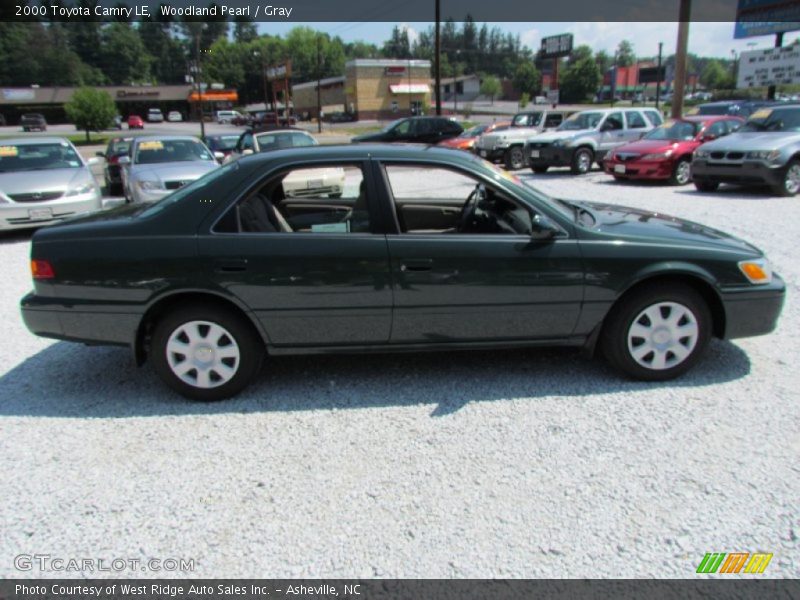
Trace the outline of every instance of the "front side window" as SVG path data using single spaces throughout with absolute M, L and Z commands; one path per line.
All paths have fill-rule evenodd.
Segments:
M 215 228 L 216 232 L 327 234 L 369 233 L 371 229 L 366 183 L 362 167 L 356 164 L 329 164 L 304 166 L 281 172 L 250 192 L 224 215 Z
M 541 111 L 529 114 L 520 114 L 515 116 L 512 121 L 512 125 L 516 127 L 528 127 L 537 126 L 541 120 L 542 115 Z
M 436 166 L 387 164 L 384 170 L 392 194 L 398 224 L 402 234 L 492 234 L 531 235 L 531 212 L 517 201 L 482 180 L 460 171 Z
M 608 115 L 603 124 L 603 129 L 608 130 L 622 130 L 624 127 L 622 113 L 613 113 Z

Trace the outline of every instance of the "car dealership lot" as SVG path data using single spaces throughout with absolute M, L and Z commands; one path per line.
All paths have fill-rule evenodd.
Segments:
M 703 362 L 679 381 L 653 384 L 626 381 L 600 361 L 587 361 L 576 350 L 527 350 L 398 355 L 280 357 L 269 360 L 259 381 L 234 400 L 209 405 L 189 403 L 165 391 L 149 366 L 137 370 L 127 349 L 93 348 L 35 338 L 21 324 L 17 301 L 31 287 L 28 269 L 29 233 L 6 234 L 0 241 L 1 307 L 6 318 L 0 322 L 0 475 L 5 484 L 1 510 L 0 575 L 15 576 L 14 555 L 43 553 L 64 557 L 111 558 L 194 558 L 194 576 L 575 577 L 691 577 L 705 552 L 774 552 L 768 576 L 800 576 L 800 479 L 795 331 L 800 323 L 796 299 L 800 274 L 795 247 L 800 231 L 800 203 L 731 187 L 712 194 L 654 184 L 619 184 L 597 170 L 582 179 L 556 169 L 544 176 L 518 172 L 552 195 L 614 202 L 676 214 L 737 234 L 765 250 L 789 288 L 778 331 L 767 337 L 713 343 Z

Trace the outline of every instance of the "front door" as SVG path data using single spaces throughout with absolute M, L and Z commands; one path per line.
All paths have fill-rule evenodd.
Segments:
M 362 163 L 317 164 L 296 167 L 261 182 L 243 196 L 199 242 L 200 258 L 207 267 L 210 278 L 219 289 L 236 297 L 254 313 L 267 333 L 270 343 L 276 346 L 324 346 L 359 345 L 388 342 L 391 324 L 392 295 L 389 278 L 389 263 L 385 237 L 381 234 L 372 234 L 374 187 Z
M 480 342 L 564 338 L 572 333 L 578 318 L 583 294 L 582 264 L 576 240 L 566 237 L 544 242 L 532 241 L 530 234 L 531 212 L 524 204 L 498 189 L 463 172 L 441 167 L 388 163 L 384 166 L 388 192 L 396 208 L 399 232 L 388 236 L 395 301 L 391 343 L 415 343 Z M 466 202 L 479 184 L 484 184 L 474 210 Z

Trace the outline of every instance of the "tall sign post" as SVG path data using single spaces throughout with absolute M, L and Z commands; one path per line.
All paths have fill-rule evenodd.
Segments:
M 573 48 L 573 34 L 559 34 L 541 39 L 541 47 L 539 55 L 541 59 L 553 59 L 553 76 L 550 90 L 556 92 L 553 94 L 548 94 L 548 99 L 554 104 L 558 104 L 558 97 L 557 95 L 559 87 L 558 81 L 559 73 L 558 74 L 559 59 L 570 54 Z

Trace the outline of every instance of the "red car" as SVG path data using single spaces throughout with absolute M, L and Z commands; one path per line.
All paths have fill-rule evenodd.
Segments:
M 144 129 L 144 122 L 142 118 L 138 115 L 130 115 L 127 121 L 129 129 Z
M 508 128 L 512 124 L 508 121 L 501 121 L 490 124 L 477 125 L 465 131 L 455 138 L 450 138 L 439 143 L 438 145 L 462 150 L 471 151 L 476 141 L 480 135 L 494 131 Z
M 627 179 L 642 179 L 665 180 L 674 185 L 684 185 L 691 181 L 690 166 L 694 150 L 703 143 L 726 135 L 740 128 L 745 121 L 741 118 L 729 116 L 688 116 L 674 120 L 670 120 L 652 130 L 639 140 L 618 147 L 609 152 L 604 162 L 604 170 L 618 180 Z

